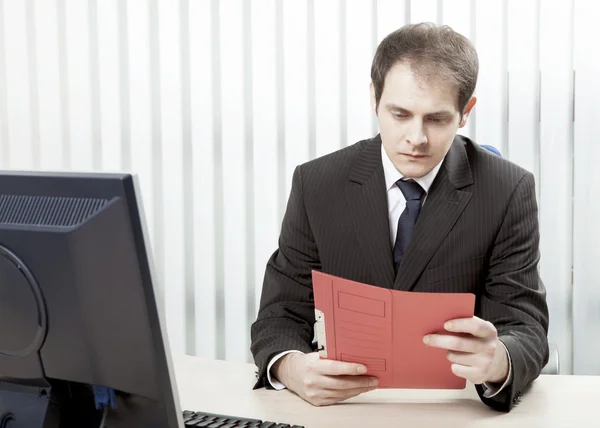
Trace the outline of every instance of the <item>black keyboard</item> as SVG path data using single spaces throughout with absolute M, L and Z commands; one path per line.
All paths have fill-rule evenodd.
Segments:
M 184 424 L 186 428 L 194 427 L 209 428 L 304 428 L 303 426 L 297 425 L 291 425 L 284 423 L 279 423 L 268 421 L 264 421 L 257 419 L 253 419 L 234 416 L 190 411 L 186 409 L 183 413 Z

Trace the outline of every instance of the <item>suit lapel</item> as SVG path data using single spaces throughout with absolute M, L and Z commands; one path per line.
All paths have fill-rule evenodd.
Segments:
M 346 197 L 349 208 L 349 214 L 352 219 L 360 247 L 365 259 L 370 266 L 376 286 L 391 288 L 394 281 L 394 270 L 390 238 L 386 186 L 381 157 L 381 138 L 377 136 L 366 145 L 360 154 L 350 174 L 346 187 Z
M 473 181 L 464 142 L 458 135 L 454 141 L 449 152 L 430 189 L 414 230 L 394 284 L 394 289 L 411 290 L 431 259 L 462 213 L 469 202 L 472 194 L 469 190 L 460 190 L 471 185 Z

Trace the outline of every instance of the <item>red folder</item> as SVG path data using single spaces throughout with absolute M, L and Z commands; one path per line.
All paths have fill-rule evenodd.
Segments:
M 392 290 L 352 281 L 320 272 L 312 271 L 316 319 L 315 328 L 321 357 L 333 360 L 361 363 L 367 367 L 367 374 L 379 378 L 379 388 L 449 389 L 464 389 L 467 381 L 453 374 L 444 349 L 428 347 L 423 342 L 423 337 L 430 333 L 452 334 L 443 329 L 445 321 L 458 318 L 468 318 L 474 315 L 475 295 L 470 293 L 429 293 Z

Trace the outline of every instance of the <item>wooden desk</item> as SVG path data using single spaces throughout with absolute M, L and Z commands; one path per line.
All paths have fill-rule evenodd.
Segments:
M 550 427 L 600 427 L 596 406 L 600 397 L 600 376 L 541 376 L 513 410 L 507 414 L 500 413 L 488 408 L 479 399 L 473 386 L 469 384 L 465 390 L 453 391 L 376 390 L 336 405 L 324 407 L 314 407 L 289 391 L 251 390 L 255 380 L 255 365 L 249 364 L 209 360 L 188 356 L 174 356 L 173 361 L 182 409 L 211 412 L 302 425 L 307 428 L 364 427 L 374 428 L 383 427 L 513 427 L 517 428 Z

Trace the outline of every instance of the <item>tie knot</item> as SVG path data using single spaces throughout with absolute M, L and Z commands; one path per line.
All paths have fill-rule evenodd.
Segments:
M 424 189 L 416 182 L 412 180 L 406 181 L 402 180 L 398 180 L 395 184 L 399 187 L 407 201 L 412 200 L 421 200 L 425 193 Z

